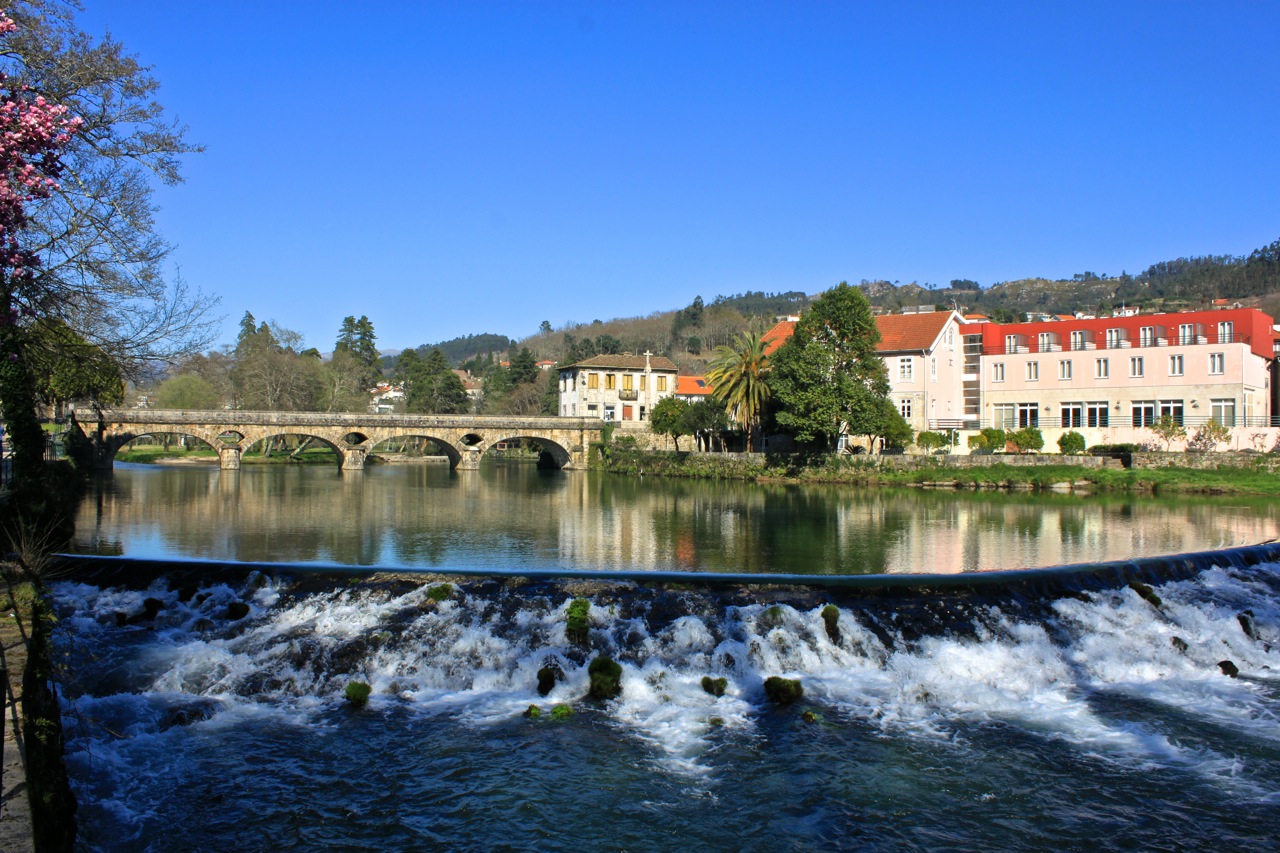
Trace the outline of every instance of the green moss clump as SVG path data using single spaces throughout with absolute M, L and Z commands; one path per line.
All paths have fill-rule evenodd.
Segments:
M 532 719 L 539 719 L 542 715 L 541 709 L 537 705 L 531 704 L 523 713 L 524 717 Z
M 781 606 L 777 605 L 773 605 L 766 609 L 762 614 L 760 618 L 761 625 L 766 628 L 776 627 L 782 623 L 783 615 Z
M 571 718 L 574 714 L 572 707 L 562 704 L 557 704 L 552 709 L 550 715 L 551 719 L 556 721 L 565 720 Z
M 704 676 L 701 681 L 701 686 L 706 693 L 718 698 L 724 695 L 727 685 L 727 679 L 723 677 L 719 678 L 713 678 L 709 676 Z
M 725 723 L 724 718 L 718 717 L 710 717 L 708 720 L 708 725 L 714 728 L 723 727 Z
M 371 688 L 369 684 L 357 681 L 352 681 L 346 686 L 345 693 L 346 700 L 356 707 L 362 707 L 366 705 L 371 694 Z
M 804 722 L 814 724 L 823 722 L 824 720 L 820 713 L 812 709 L 806 709 L 801 713 L 801 718 Z
M 828 604 L 822 608 L 821 615 L 824 622 L 827 635 L 833 643 L 839 644 L 841 637 L 839 627 L 839 609 L 834 605 Z
M 589 697 L 596 700 L 607 700 L 615 698 L 621 694 L 621 682 L 622 666 L 608 656 L 601 655 L 592 660 L 588 668 L 590 683 Z
M 453 596 L 454 588 L 452 584 L 446 583 L 441 583 L 430 588 L 427 593 L 427 597 L 434 602 L 439 603 L 449 599 Z
M 567 609 L 566 622 L 566 638 L 572 644 L 584 647 L 589 644 L 589 620 L 590 602 L 585 598 L 578 597 L 572 600 Z
M 800 679 L 788 679 L 777 676 L 772 676 L 764 681 L 764 689 L 768 699 L 776 704 L 789 704 L 799 700 L 804 695 Z
M 1153 606 L 1159 610 L 1162 606 L 1162 601 L 1150 586 L 1138 581 L 1131 581 L 1127 586 Z

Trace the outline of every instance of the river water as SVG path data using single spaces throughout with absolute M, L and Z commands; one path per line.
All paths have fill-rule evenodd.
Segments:
M 850 590 L 461 579 L 453 583 L 331 572 L 184 573 L 58 584 L 68 751 L 86 850 L 605 850 L 1268 849 L 1280 833 L 1280 563 L 1223 564 L 1151 578 L 1153 589 L 1064 582 L 1059 590 L 862 595 Z M 590 568 L 797 572 L 962 571 L 1194 550 L 1270 538 L 1276 513 L 1265 503 L 760 488 L 734 484 L 640 482 L 499 465 L 469 474 L 419 468 L 371 469 L 363 479 L 317 470 L 122 469 L 81 511 L 82 548 L 146 556 L 461 568 Z M 606 702 L 587 699 L 588 661 L 604 653 L 622 663 L 622 695 Z M 770 703 L 761 685 L 772 675 L 800 679 L 805 695 L 792 705 Z M 568 605 L 577 595 L 590 600 L 588 639 L 575 642 L 564 631 Z M 353 680 L 373 688 L 368 706 L 357 709 L 342 697 Z M 721 697 L 703 690 L 703 677 L 726 679 Z M 559 674 L 545 696 L 538 691 L 540 670 Z M 554 705 L 573 709 L 568 719 L 550 719 Z

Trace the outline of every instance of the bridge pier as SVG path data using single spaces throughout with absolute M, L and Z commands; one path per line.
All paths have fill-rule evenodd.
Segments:
M 474 447 L 464 447 L 462 450 L 461 458 L 456 467 L 457 470 L 478 470 L 480 466 L 480 461 L 482 454 L 478 448 Z
M 360 447 L 344 447 L 342 450 L 343 457 L 341 467 L 342 470 L 347 471 L 351 470 L 362 471 L 365 466 L 365 462 L 368 452 L 366 448 Z
M 225 446 L 218 449 L 221 470 L 239 470 L 241 466 L 241 448 L 238 446 Z

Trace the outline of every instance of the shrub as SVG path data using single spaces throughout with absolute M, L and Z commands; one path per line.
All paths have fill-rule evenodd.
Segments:
M 1037 427 L 1027 427 L 1008 434 L 1007 438 L 1017 449 L 1019 453 L 1025 453 L 1029 451 L 1037 451 L 1042 449 L 1044 445 L 1043 435 Z
M 916 439 L 916 443 L 919 448 L 926 453 L 932 453 L 949 445 L 948 437 L 940 432 L 926 430 L 917 434 Z
M 1086 450 L 1086 442 L 1083 435 L 1074 431 L 1070 431 L 1065 433 L 1059 437 L 1057 444 L 1061 453 L 1065 455 L 1080 455 Z
M 1188 449 L 1204 451 L 1213 451 L 1220 444 L 1230 440 L 1231 433 L 1229 428 L 1216 421 L 1211 420 L 1199 428 L 1191 437 L 1188 443 Z
M 984 428 L 977 434 L 968 438 L 968 446 L 973 450 L 991 453 L 999 452 L 1004 450 L 1008 437 L 1004 430 L 993 428 Z

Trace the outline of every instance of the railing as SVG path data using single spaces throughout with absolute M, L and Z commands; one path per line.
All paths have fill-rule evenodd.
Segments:
M 1077 423 L 1063 425 L 1060 415 L 1045 415 L 1034 425 L 1041 429 L 1098 429 L 1121 428 L 1149 428 L 1153 422 L 1150 418 L 1139 418 L 1110 412 L 1105 423 L 1090 423 L 1087 415 Z M 1237 415 L 1233 421 L 1225 424 L 1229 429 L 1280 427 L 1280 415 L 1270 417 Z M 1007 430 L 1016 430 L 1022 428 L 1016 420 L 1012 425 L 1001 419 L 986 418 L 976 422 L 970 420 L 963 429 L 974 429 L 995 428 Z M 1211 415 L 1185 415 L 1174 420 L 1189 430 L 1205 425 L 1216 419 Z
M 1087 341 L 1073 348 L 1069 342 L 1065 344 L 1055 343 L 1042 350 L 1033 344 L 1020 344 L 1011 349 L 1002 342 L 983 346 L 983 355 L 998 355 L 1070 352 L 1115 350 L 1124 349 L 1158 348 L 1174 346 L 1213 346 L 1233 343 L 1250 344 L 1250 338 L 1246 335 L 1228 333 L 1221 335 L 1212 335 L 1202 334 L 1186 338 L 1175 334 L 1136 341 L 1131 339 L 1112 340 L 1109 344 L 1105 341 Z
M 634 401 L 638 399 L 638 392 L 633 389 L 624 389 L 618 391 L 618 399 L 625 401 Z

